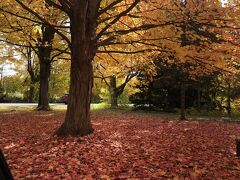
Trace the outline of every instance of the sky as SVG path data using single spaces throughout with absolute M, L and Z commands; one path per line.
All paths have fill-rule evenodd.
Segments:
M 3 64 L 5 65 L 0 65 L 0 71 L 4 77 L 5 76 L 11 76 L 16 74 L 16 71 L 13 70 L 13 65 L 11 64 Z M 3 69 L 3 72 L 1 72 L 2 71 Z

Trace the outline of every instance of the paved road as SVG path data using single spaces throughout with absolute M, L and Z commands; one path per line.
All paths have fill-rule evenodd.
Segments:
M 12 106 L 17 107 L 36 107 L 37 105 L 37 103 L 0 103 L 0 107 L 14 107 Z M 66 106 L 65 104 L 61 103 L 50 103 L 50 106 L 57 107 L 62 107 Z

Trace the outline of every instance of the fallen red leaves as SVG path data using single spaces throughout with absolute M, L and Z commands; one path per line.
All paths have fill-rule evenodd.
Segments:
M 63 138 L 53 137 L 52 134 L 57 127 L 59 127 L 64 118 L 64 112 L 12 112 L 0 114 L 0 143 L 12 172 L 16 180 L 21 179 L 133 179 L 199 179 L 238 179 L 240 176 L 240 159 L 235 156 L 235 138 L 240 135 L 240 123 L 229 123 L 218 121 L 177 121 L 176 119 L 164 118 L 154 115 L 149 115 L 138 113 L 130 113 L 103 111 L 97 111 L 92 113 L 92 122 L 96 131 L 91 135 L 83 138 L 77 137 L 69 137 Z

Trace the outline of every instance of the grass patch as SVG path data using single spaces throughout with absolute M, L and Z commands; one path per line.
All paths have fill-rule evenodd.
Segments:
M 27 111 L 36 110 L 34 109 L 38 106 L 36 104 L 30 105 L 24 105 L 24 102 L 22 106 L 3 105 L 0 104 L 0 112 L 3 111 Z M 58 111 L 63 111 L 67 109 L 67 105 L 63 104 L 50 104 L 50 106 L 51 110 Z M 97 104 L 91 104 L 91 110 L 94 110 L 105 109 L 109 108 L 109 105 L 105 103 L 101 103 Z
M 110 109 L 110 105 L 106 103 L 100 103 L 96 104 L 91 104 L 91 107 L 90 107 L 92 111 L 101 110 L 108 110 L 114 112 L 118 112 L 120 111 L 124 113 L 128 113 L 135 112 L 135 111 L 141 114 L 151 114 L 151 116 L 170 117 L 174 118 L 178 118 L 180 115 L 179 111 L 177 109 L 177 112 L 173 113 L 158 111 L 139 110 L 135 110 L 132 106 L 133 105 L 119 105 L 119 107 L 114 109 Z M 206 112 L 208 111 L 203 111 L 200 113 L 195 110 L 191 109 L 187 109 L 186 112 L 186 117 L 191 120 L 192 119 L 202 119 L 211 120 L 217 119 L 229 121 L 233 121 L 240 120 L 240 112 L 236 110 L 232 112 L 232 116 L 230 117 L 229 118 L 226 112 L 212 111 Z M 13 111 L 34 111 L 37 106 L 36 104 L 30 105 L 17 106 L 13 106 L 9 105 L 9 106 L 0 104 L 0 112 Z M 66 111 L 67 107 L 67 105 L 59 103 L 60 104 L 51 104 L 50 106 L 51 110 L 56 111 Z

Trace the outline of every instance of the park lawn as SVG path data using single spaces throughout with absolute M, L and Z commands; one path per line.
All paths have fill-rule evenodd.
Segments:
M 37 104 L 36 103 L 31 105 L 25 106 L 27 105 L 23 105 L 26 103 L 22 103 L 22 107 L 21 105 L 10 106 L 4 105 L 6 106 L 1 106 L 1 102 L 0 104 L 0 114 L 1 112 L 10 111 L 28 111 L 35 110 L 37 106 Z M 104 109 L 110 106 L 105 103 L 92 103 L 90 107 L 93 111 L 94 110 Z M 55 106 L 57 105 L 51 105 L 50 103 L 50 109 L 57 111 L 62 111 L 67 109 L 67 105 L 65 105 L 62 103 L 54 103 L 59 105 Z
M 96 110 L 92 112 L 92 122 L 95 129 L 94 133 L 85 137 L 69 137 L 61 138 L 53 136 L 53 132 L 58 128 L 64 119 L 65 111 L 51 111 L 47 112 L 27 111 L 16 111 L 0 112 L 0 148 L 3 150 L 15 180 L 22 179 L 113 179 L 210 179 L 238 179 L 240 176 L 240 158 L 236 158 L 235 141 L 236 137 L 240 136 L 240 123 L 214 120 L 215 121 L 204 120 L 178 121 L 175 117 L 165 116 L 155 114 L 126 111 Z

